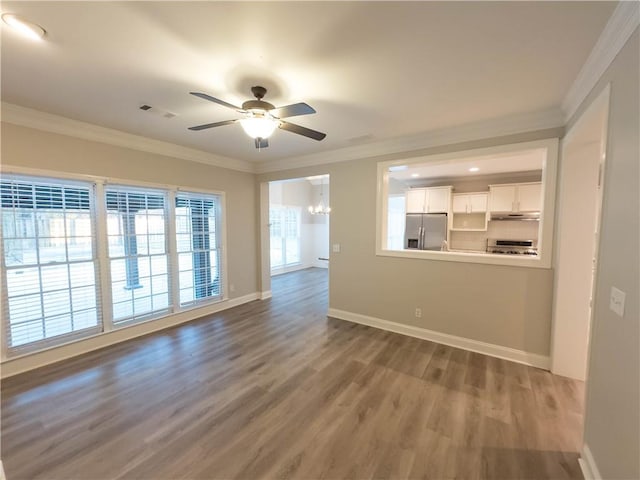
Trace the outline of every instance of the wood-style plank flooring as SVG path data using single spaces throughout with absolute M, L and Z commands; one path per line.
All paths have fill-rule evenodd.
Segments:
M 582 427 L 583 384 L 536 369 L 466 351 L 325 317 L 327 306 L 327 274 L 323 269 L 310 269 L 273 278 L 273 299 L 254 302 L 177 327 L 8 379 L 2 384 L 2 455 L 8 479 L 156 479 L 185 478 L 200 479 L 315 478 L 542 479 L 582 478 L 577 461 Z

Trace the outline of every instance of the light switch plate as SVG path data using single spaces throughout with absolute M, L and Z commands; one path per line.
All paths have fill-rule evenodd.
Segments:
M 340 251 L 340 244 L 333 244 L 332 247 L 332 252 L 335 253 L 339 253 Z
M 625 298 L 626 296 L 625 292 L 620 290 L 615 287 L 611 287 L 610 302 L 609 308 L 615 313 L 621 317 L 623 317 L 624 313 Z

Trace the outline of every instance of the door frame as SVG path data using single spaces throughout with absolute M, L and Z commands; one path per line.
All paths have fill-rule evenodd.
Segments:
M 550 348 L 551 369 L 552 373 L 584 381 L 588 376 L 591 328 L 593 321 L 593 301 L 596 288 L 596 274 L 599 257 L 600 230 L 602 219 L 602 202 L 605 185 L 605 165 L 607 153 L 608 135 L 608 124 L 610 104 L 610 86 L 608 84 L 581 115 L 562 140 L 562 154 L 558 190 L 558 200 L 554 251 L 556 255 L 554 262 L 555 269 L 554 276 L 551 343 Z M 561 198 L 561 193 L 568 184 L 568 179 L 562 173 L 569 154 L 569 150 L 578 134 L 582 133 L 590 121 L 600 115 L 602 116 L 601 122 L 597 141 L 599 142 L 598 163 L 598 188 L 594 199 L 596 203 L 595 216 L 595 232 L 593 232 L 593 253 L 592 280 L 589 299 L 590 303 L 584 340 L 586 344 L 584 350 L 584 355 L 577 353 L 572 360 L 567 360 L 566 357 L 560 358 L 560 352 L 571 348 L 574 344 L 573 339 L 566 331 L 562 332 L 563 327 L 567 328 L 568 320 L 560 318 L 558 307 L 559 298 L 558 293 L 559 288 L 566 285 L 559 276 L 562 257 L 563 252 L 559 244 L 559 235 L 562 228 L 562 218 L 575 213 L 566 211 Z

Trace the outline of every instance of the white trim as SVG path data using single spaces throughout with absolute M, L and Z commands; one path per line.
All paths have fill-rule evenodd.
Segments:
M 605 184 L 605 180 L 608 136 L 608 128 L 611 84 L 609 82 L 602 91 L 583 112 L 562 140 L 562 161 L 566 162 L 567 150 L 577 133 L 583 130 L 585 122 L 593 116 L 598 109 L 604 109 L 603 121 L 599 139 L 600 147 L 598 163 L 600 171 L 600 187 L 597 192 L 596 225 L 596 233 L 594 243 L 595 262 L 593 268 L 597 269 L 601 225 L 603 212 L 602 205 Z M 554 268 L 552 312 L 551 349 L 551 371 L 555 374 L 584 381 L 588 378 L 588 369 L 590 352 L 589 343 L 589 332 L 592 328 L 595 310 L 592 305 L 590 309 L 586 339 L 587 343 L 586 356 L 583 369 L 576 366 L 574 362 L 561 362 L 558 358 L 558 352 L 571 347 L 576 342 L 575 333 L 563 339 L 558 327 L 567 319 L 560 318 L 557 311 L 558 307 L 559 267 L 562 252 L 558 251 L 554 260 Z M 561 203 L 556 213 L 556 221 L 559 226 L 554 233 L 556 246 L 559 241 L 559 235 L 561 235 L 563 214 L 572 215 L 576 212 L 565 212 Z M 594 269 L 590 295 L 590 300 L 594 302 L 598 276 Z M 566 185 L 567 179 L 561 174 L 559 176 L 558 189 L 560 193 Z M 585 160 L 583 155 L 580 160 Z M 575 349 L 570 350 L 575 354 Z
M 271 270 L 271 277 L 276 276 L 297 271 L 306 269 L 314 267 L 310 264 L 305 264 L 299 263 L 301 264 L 287 265 L 289 266 L 276 267 Z
M 2 379 L 50 364 L 138 337 L 169 328 L 225 310 L 259 299 L 260 295 L 257 291 L 250 294 L 201 307 L 191 309 L 163 317 L 154 321 L 137 323 L 108 332 L 102 333 L 66 344 L 60 345 L 36 352 L 10 358 L 2 363 Z
M 534 131 L 560 127 L 564 127 L 563 114 L 559 108 L 546 111 L 514 115 L 491 120 L 485 120 L 459 126 L 423 132 L 416 134 L 355 146 L 346 147 L 328 151 L 295 157 L 291 157 L 260 163 L 255 166 L 255 173 L 267 173 L 296 168 L 341 162 L 390 154 L 398 154 L 407 153 L 437 146 L 447 145 Z
M 589 446 L 585 443 L 580 457 L 578 460 L 581 469 L 585 480 L 602 480 L 602 477 L 600 473 L 596 463 Z
M 272 291 L 270 290 L 266 291 L 264 291 L 260 293 L 260 300 L 265 300 L 271 298 L 272 298 Z
M 254 173 L 254 168 L 251 162 L 216 155 L 203 151 L 116 130 L 24 107 L 2 101 L 2 121 L 16 125 L 112 145 L 210 165 L 223 168 L 245 172 Z
M 479 353 L 531 366 L 548 370 L 550 363 L 550 357 L 471 339 L 386 320 L 333 308 L 329 308 L 327 316 L 365 325 L 380 329 L 397 333 Z
M 640 5 L 635 1 L 620 1 L 609 19 L 596 43 L 562 102 L 565 123 L 571 119 L 581 104 L 593 88 L 640 23 Z

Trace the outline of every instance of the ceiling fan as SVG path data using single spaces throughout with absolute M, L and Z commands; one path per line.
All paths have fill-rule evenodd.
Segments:
M 227 125 L 239 122 L 247 134 L 254 139 L 256 148 L 260 149 L 268 147 L 268 138 L 273 132 L 277 128 L 301 135 L 319 141 L 325 138 L 327 134 L 282 120 L 284 118 L 317 113 L 314 109 L 305 103 L 297 103 L 277 108 L 273 105 L 262 100 L 268 90 L 261 86 L 255 86 L 250 89 L 257 100 L 244 101 L 241 108 L 207 94 L 198 92 L 189 92 L 195 96 L 210 101 L 234 110 L 242 114 L 242 118 L 229 120 L 189 127 L 189 130 L 196 131 Z

